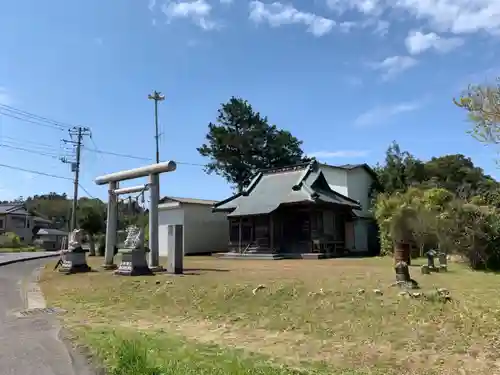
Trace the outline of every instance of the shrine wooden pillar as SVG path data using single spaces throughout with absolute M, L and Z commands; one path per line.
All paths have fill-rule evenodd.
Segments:
M 272 211 L 269 215 L 269 247 L 272 252 L 274 249 L 274 216 Z

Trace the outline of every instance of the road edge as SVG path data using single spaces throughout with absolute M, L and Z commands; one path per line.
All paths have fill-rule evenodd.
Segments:
M 33 260 L 37 260 L 42 259 L 55 257 L 60 256 L 59 252 L 54 254 L 46 254 L 27 258 L 23 258 L 13 259 L 5 261 L 0 260 L 0 267 L 3 266 L 16 263 L 25 262 Z
M 90 349 L 78 343 L 75 336 L 63 325 L 63 321 L 56 316 L 54 316 L 57 326 L 57 332 L 56 337 L 64 346 L 69 357 L 74 374 L 80 374 L 82 369 L 85 374 L 100 375 L 107 375 L 105 369 L 97 365 L 96 359 L 92 356 Z M 47 300 L 40 286 L 40 278 L 41 274 L 47 265 L 41 265 L 35 268 L 28 278 L 28 282 L 21 286 L 23 295 L 25 298 L 25 305 L 27 309 L 39 308 L 47 306 Z M 52 256 L 61 255 L 59 254 L 45 254 L 45 256 L 20 260 L 30 260 L 48 258 Z

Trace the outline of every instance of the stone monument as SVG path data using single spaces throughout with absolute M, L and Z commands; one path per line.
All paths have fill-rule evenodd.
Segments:
M 82 248 L 83 230 L 79 229 L 75 229 L 70 233 L 68 243 L 68 249 L 62 251 L 62 260 L 61 265 L 59 269 L 60 272 L 69 274 L 74 273 L 88 272 L 92 270 L 88 265 L 86 259 L 86 251 Z
M 440 270 L 445 272 L 448 270 L 447 265 L 447 259 L 448 261 L 447 254 L 444 252 L 440 252 L 438 255 L 439 264 L 439 268 Z
M 144 229 L 134 225 L 130 225 L 127 229 L 127 237 L 124 243 L 124 249 L 120 249 L 118 252 L 121 256 L 121 262 L 118 268 L 115 272 L 115 274 L 127 276 L 149 275 L 153 274 L 147 263 L 146 257 L 146 253 L 144 245 Z
M 399 261 L 395 266 L 396 280 L 396 284 L 401 287 L 407 289 L 417 289 L 419 288 L 418 284 L 415 280 L 411 279 L 409 272 L 409 268 L 407 263 L 403 261 Z

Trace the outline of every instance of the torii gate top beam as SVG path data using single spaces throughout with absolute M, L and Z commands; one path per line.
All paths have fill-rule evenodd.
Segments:
M 168 161 L 156 164 L 153 164 L 135 169 L 127 170 L 100 176 L 95 179 L 95 183 L 98 185 L 103 185 L 111 182 L 115 182 L 133 179 L 143 177 L 154 174 L 159 174 L 161 173 L 175 171 L 176 169 L 176 163 L 173 161 Z

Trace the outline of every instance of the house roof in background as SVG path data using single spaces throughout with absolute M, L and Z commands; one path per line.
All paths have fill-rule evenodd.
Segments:
M 193 198 L 173 197 L 167 196 L 162 198 L 161 198 L 159 202 L 160 204 L 170 202 L 176 202 L 186 204 L 196 204 L 212 206 L 218 202 L 218 201 L 214 200 L 210 200 Z
M 359 164 L 353 164 L 335 165 L 331 165 L 324 163 L 320 163 L 321 166 L 326 166 L 328 167 L 341 169 L 348 170 L 353 170 L 359 168 L 365 169 L 373 178 L 376 178 L 377 176 L 375 172 L 369 165 L 365 163 Z
M 5 214 L 12 213 L 28 215 L 28 212 L 22 204 L 0 204 L 0 214 Z M 15 211 L 20 211 L 18 212 Z
M 352 209 L 360 209 L 359 203 L 330 189 L 326 180 L 317 163 L 313 162 L 286 167 L 262 170 L 257 173 L 244 191 L 214 205 L 214 211 L 233 211 L 227 216 L 239 216 L 263 214 L 267 214 L 275 210 L 282 204 L 308 202 L 314 203 L 319 202 L 348 206 Z

